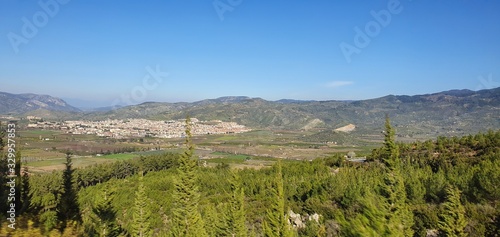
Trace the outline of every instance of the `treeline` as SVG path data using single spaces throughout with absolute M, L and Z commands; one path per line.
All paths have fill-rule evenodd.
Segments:
M 344 160 L 342 154 L 308 161 L 279 161 L 271 168 L 236 170 L 220 164 L 215 168 L 201 168 L 193 154 L 193 147 L 187 135 L 185 154 L 166 154 L 73 170 L 69 155 L 65 171 L 42 175 L 26 176 L 21 183 L 28 179 L 27 190 L 21 189 L 30 205 L 21 215 L 19 225 L 15 232 L 7 232 L 5 218 L 1 218 L 0 233 L 9 233 L 13 236 L 247 236 L 500 236 L 500 130 L 458 138 L 441 137 L 436 140 L 403 144 L 394 142 L 394 132 L 387 118 L 384 146 L 373 151 L 366 163 L 352 163 Z
M 25 166 L 21 175 L 20 169 L 17 171 L 16 186 L 16 204 L 17 210 L 16 215 L 18 219 L 16 230 L 11 233 L 23 233 L 23 229 L 31 229 L 26 234 L 44 235 L 55 229 L 62 231 L 67 228 L 68 236 L 73 236 L 81 221 L 80 213 L 78 212 L 73 216 L 68 216 L 67 212 L 72 209 L 77 211 L 79 207 L 77 200 L 76 195 L 81 189 L 98 184 L 107 182 L 113 179 L 123 179 L 135 175 L 140 171 L 145 174 L 149 172 L 154 172 L 171 168 L 176 166 L 179 154 L 167 153 L 154 155 L 144 156 L 134 159 L 91 166 L 83 169 L 72 169 L 71 154 L 68 151 L 65 164 L 67 168 L 63 171 L 54 171 L 48 174 L 32 174 L 28 175 L 29 171 Z M 7 163 L 5 159 L 0 162 L 3 184 L 0 188 L 0 196 L 2 203 L 6 203 L 8 195 L 9 187 L 4 185 L 8 182 L 6 178 Z M 9 207 L 1 204 L 0 208 L 2 219 L 0 219 L 0 224 L 9 224 L 5 222 L 5 215 Z M 9 230 L 6 225 L 1 227 L 0 234 Z M 19 169 L 21 165 L 19 161 L 16 165 Z M 15 157 L 21 157 L 20 151 Z
M 132 147 L 120 147 L 122 148 L 117 148 L 110 150 L 111 149 L 106 149 L 94 150 L 89 153 L 92 155 L 104 155 L 119 154 L 137 152 L 142 152 L 146 151 L 151 150 L 150 148 Z M 65 149 L 66 152 L 70 152 L 76 155 L 89 155 L 88 151 L 86 149 L 82 149 L 77 147 L 76 148 L 70 149 Z M 159 146 L 154 148 L 155 149 L 159 150 Z M 56 150 L 56 146 L 51 149 Z
M 101 154 L 106 155 L 115 154 L 128 153 L 140 151 L 144 151 L 145 150 L 137 147 L 121 147 L 123 148 L 113 149 L 112 151 L 110 150 L 103 151 L 105 150 L 101 149 L 99 153 L 95 153 L 97 154 Z
M 177 165 L 179 154 L 168 153 L 154 155 L 142 156 L 140 158 L 105 164 L 95 165 L 82 169 L 78 169 L 75 171 L 74 178 L 77 189 L 82 188 L 106 182 L 113 178 L 118 179 L 123 179 L 139 173 L 140 170 L 145 174 L 151 172 L 169 169 Z M 59 175 L 55 172 L 51 175 Z

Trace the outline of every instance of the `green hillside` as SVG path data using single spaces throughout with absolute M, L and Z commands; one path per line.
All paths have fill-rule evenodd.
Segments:
M 22 177 L 19 184 L 26 191 L 18 205 L 26 207 L 17 218 L 17 229 L 12 231 L 6 218 L 0 218 L 0 232 L 5 236 L 141 236 L 137 233 L 149 233 L 145 236 L 169 236 L 179 231 L 179 218 L 190 223 L 197 219 L 197 227 L 181 232 L 184 237 L 193 231 L 192 236 L 235 236 L 268 236 L 274 233 L 283 236 L 425 236 L 429 233 L 444 235 L 454 233 L 460 236 L 495 236 L 499 235 L 500 205 L 500 131 L 460 137 L 448 138 L 411 143 L 394 143 L 392 131 L 389 127 L 384 145 L 372 152 L 366 163 L 353 163 L 346 161 L 339 155 L 307 161 L 274 160 L 274 165 L 253 169 L 235 169 L 246 158 L 238 156 L 227 156 L 227 162 L 213 167 L 202 167 L 192 155 L 165 154 L 153 155 L 85 168 L 73 170 L 69 179 L 65 178 L 68 173 L 58 172 Z M 71 190 L 78 192 L 73 202 L 67 203 Z M 179 195 L 192 201 L 179 203 Z M 2 205 L 2 216 L 6 211 Z M 77 213 L 73 217 L 67 213 Z M 72 185 L 66 186 L 68 180 Z

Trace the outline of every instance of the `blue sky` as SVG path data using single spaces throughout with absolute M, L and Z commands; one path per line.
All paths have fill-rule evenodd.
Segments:
M 486 89 L 500 86 L 500 1 L 417 0 L 353 1 L 342 0 L 292 1 L 208 0 L 204 1 L 174 0 L 152 1 L 44 0 L 38 1 L 3 0 L 0 4 L 0 91 L 15 93 L 30 93 L 47 94 L 63 98 L 79 106 L 102 106 L 156 101 L 177 102 L 238 95 L 275 100 L 284 98 L 324 100 L 367 99 L 392 94 L 422 94 L 454 89 Z

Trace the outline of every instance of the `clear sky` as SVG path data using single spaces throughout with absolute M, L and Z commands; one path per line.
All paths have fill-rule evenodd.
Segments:
M 47 94 L 63 98 L 79 106 L 106 106 L 115 103 L 127 104 L 148 101 L 193 101 L 224 96 L 247 96 L 275 100 L 282 98 L 324 100 L 366 99 L 392 94 L 422 94 L 454 89 L 486 89 L 500 86 L 500 1 L 490 0 L 426 0 L 383 0 L 379 1 L 325 0 L 310 1 L 298 0 L 253 1 L 247 0 L 166 0 L 158 1 L 44 0 L 37 1 L 1 0 L 0 5 L 0 91 L 15 93 L 30 93 Z

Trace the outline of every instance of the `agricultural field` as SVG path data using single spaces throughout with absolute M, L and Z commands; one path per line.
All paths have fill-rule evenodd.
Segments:
M 360 156 L 366 155 L 379 144 L 378 136 L 372 141 L 353 138 L 350 134 L 336 133 L 325 131 L 312 131 L 256 130 L 250 132 L 235 134 L 193 136 L 193 142 L 196 147 L 195 153 L 207 166 L 228 165 L 239 168 L 258 168 L 272 165 L 276 158 L 290 160 L 311 160 L 318 157 L 324 157 L 339 153 L 344 154 L 354 152 Z M 18 133 L 22 154 L 22 162 L 33 172 L 45 172 L 63 169 L 66 153 L 71 151 L 73 158 L 73 163 L 76 168 L 122 160 L 132 159 L 145 155 L 165 152 L 178 153 L 182 151 L 184 139 L 180 138 L 161 139 L 157 138 L 139 138 L 117 139 L 99 137 L 94 135 L 78 135 L 68 134 L 55 130 L 22 130 Z

